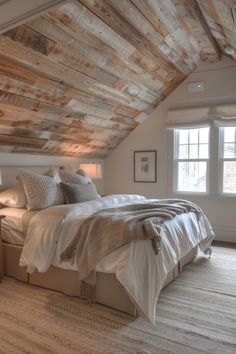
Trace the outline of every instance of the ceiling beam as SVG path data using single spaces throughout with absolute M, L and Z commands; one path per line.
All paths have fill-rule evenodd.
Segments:
M 198 18 L 198 20 L 203 28 L 211 44 L 216 53 L 219 60 L 221 60 L 221 52 L 216 41 L 209 28 L 204 16 L 198 3 L 197 0 L 186 0 L 185 3 L 186 7 L 197 20 Z

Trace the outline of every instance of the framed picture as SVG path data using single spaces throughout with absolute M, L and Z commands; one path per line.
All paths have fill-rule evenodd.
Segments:
M 150 150 L 152 151 L 135 151 L 134 154 L 134 182 L 141 182 L 156 183 L 156 155 L 157 155 L 155 150 Z

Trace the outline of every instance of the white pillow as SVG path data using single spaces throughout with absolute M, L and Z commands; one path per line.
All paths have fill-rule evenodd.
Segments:
M 25 171 L 20 171 L 21 178 L 24 188 L 27 200 L 27 204 L 26 205 L 27 209 L 32 210 L 37 210 L 44 209 L 51 206 L 55 205 L 64 204 L 64 197 L 60 187 L 55 178 L 31 172 Z
M 21 208 L 25 208 L 27 202 L 25 192 L 23 186 L 17 186 L 10 188 L 0 193 L 0 204 L 10 207 Z

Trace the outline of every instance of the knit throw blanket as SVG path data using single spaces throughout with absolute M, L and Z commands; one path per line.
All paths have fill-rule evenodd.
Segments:
M 94 302 L 94 289 L 96 282 L 96 274 L 95 270 L 96 266 L 104 257 L 123 245 L 137 239 L 145 239 L 150 240 L 154 252 L 158 255 L 161 240 L 160 235 L 163 223 L 182 213 L 193 212 L 197 213 L 199 218 L 201 211 L 195 204 L 188 201 L 176 199 L 164 199 L 148 202 L 131 203 L 118 207 L 104 209 L 93 214 L 82 222 L 76 235 L 70 244 L 61 255 L 61 261 L 77 262 L 79 279 L 82 281 L 82 297 L 87 298 L 90 302 Z

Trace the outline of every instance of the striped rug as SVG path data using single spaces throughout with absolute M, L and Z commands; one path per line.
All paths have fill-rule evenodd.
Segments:
M 194 262 L 188 265 L 179 278 L 164 289 L 159 299 L 157 309 L 156 326 L 154 327 L 142 318 L 134 320 L 127 316 L 98 305 L 89 306 L 78 299 L 67 297 L 62 294 L 31 286 L 5 277 L 0 286 L 0 354 L 19 354 L 23 353 L 42 354 L 46 353 L 65 354 L 76 353 L 85 354 L 122 354 L 126 353 L 147 354 L 171 353 L 178 354 L 210 353 L 219 354 L 236 353 L 236 249 L 231 249 L 220 247 L 215 247 L 211 261 L 204 257 L 197 257 Z

